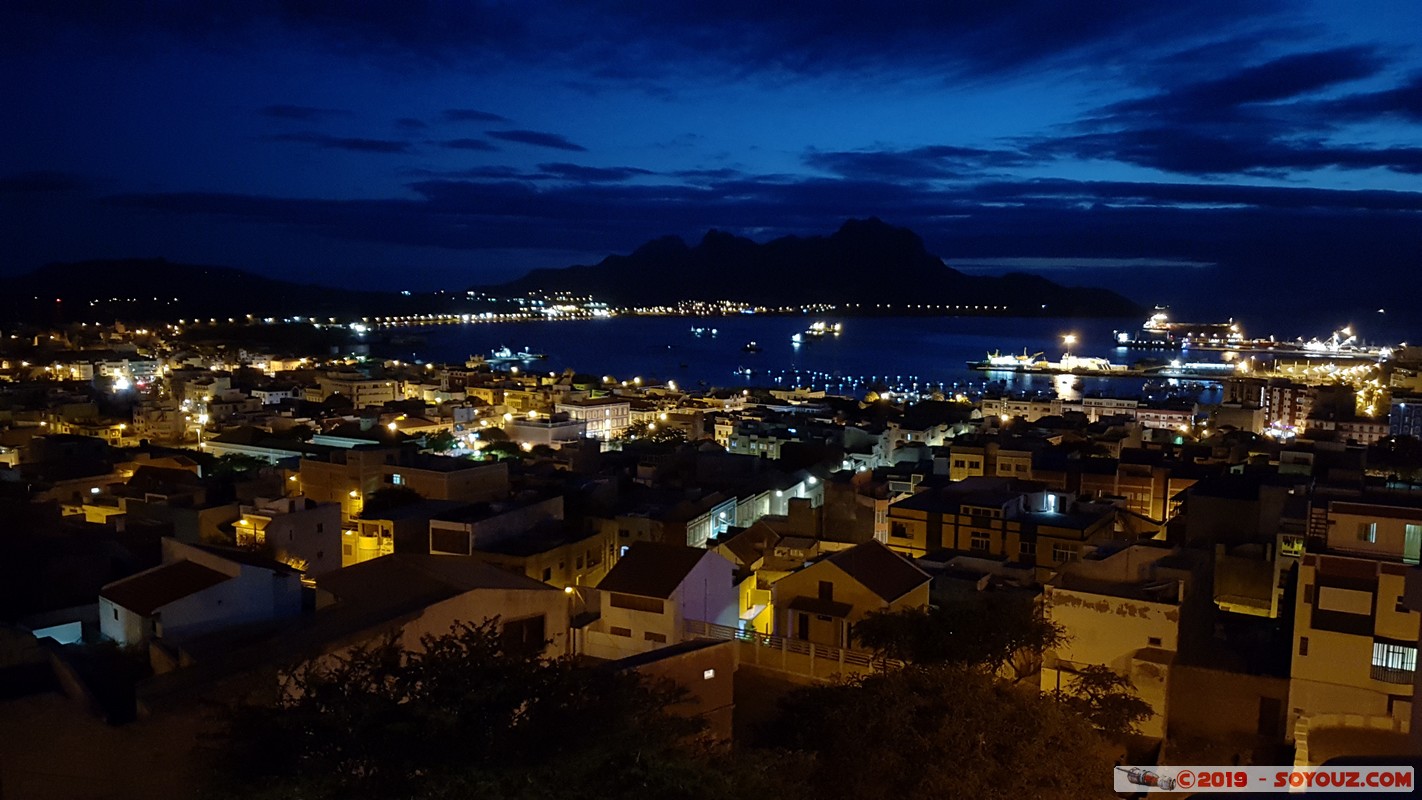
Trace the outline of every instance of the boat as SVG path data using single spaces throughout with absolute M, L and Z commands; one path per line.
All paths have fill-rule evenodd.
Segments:
M 703 327 L 691 327 L 690 331 L 695 337 L 709 336 L 715 338 L 718 334 L 718 330 L 715 328 Z
M 1349 325 L 1333 333 L 1328 339 L 1315 338 L 1305 341 L 1301 338 L 1290 341 L 1267 338 L 1246 338 L 1242 326 L 1233 319 L 1223 323 L 1185 323 L 1170 320 L 1165 306 L 1157 306 L 1138 332 L 1120 331 L 1113 332 L 1118 347 L 1144 349 L 1253 352 L 1312 357 L 1326 357 L 1359 360 L 1387 360 L 1393 356 L 1393 348 L 1386 346 L 1369 346 L 1362 344 Z
M 761 352 L 762 348 L 754 341 L 749 341 L 742 347 L 743 351 L 749 353 L 756 353 Z
M 839 336 L 843 329 L 842 323 L 829 323 L 821 320 L 813 323 L 803 332 L 792 335 L 791 339 L 792 343 L 798 344 L 830 336 Z
M 525 349 L 514 353 L 507 345 L 493 350 L 485 360 L 489 363 L 501 363 L 522 362 L 545 359 L 547 354 L 534 353 Z
M 1118 346 L 1145 349 L 1177 349 L 1193 347 L 1237 347 L 1246 341 L 1241 325 L 1232 318 L 1225 322 L 1202 323 L 1182 322 L 1170 320 L 1168 306 L 1156 306 L 1152 314 L 1134 334 L 1129 331 L 1112 331 Z
M 1043 360 L 1040 353 L 1028 355 L 1024 349 L 1023 355 L 1002 355 L 996 352 L 988 354 L 984 360 L 967 362 L 968 368 L 979 371 L 1009 372 L 1035 374 L 1112 375 L 1123 376 L 1132 374 L 1132 370 L 1124 365 L 1115 364 L 1104 358 L 1077 356 L 1065 353 L 1059 361 L 1053 362 Z

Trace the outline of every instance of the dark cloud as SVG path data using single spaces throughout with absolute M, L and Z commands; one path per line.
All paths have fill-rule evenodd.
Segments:
M 868 8 L 854 0 L 732 0 L 713 4 L 684 0 L 650 3 L 627 0 L 554 0 L 537 14 L 498 0 L 414 0 L 402 3 L 343 3 L 296 0 L 207 0 L 155 0 L 138 5 L 38 0 L 17 0 L 2 43 L 31 48 L 47 46 L 58 34 L 82 31 L 116 49 L 142 42 L 147 48 L 175 42 L 227 47 L 268 45 L 274 33 L 307 40 L 347 55 L 405 66 L 425 63 L 473 68 L 518 62 L 572 66 L 604 80 L 628 80 L 646 85 L 649 76 L 702 69 L 710 62 L 737 75 L 756 72 L 805 75 L 842 74 L 867 75 L 909 69 L 919 74 L 992 75 L 1095 57 L 1119 64 L 1135 64 L 1138 52 L 1158 50 L 1162 42 L 1248 26 L 1251 20 L 1271 17 L 1281 6 L 1279 0 L 1259 0 L 1243 5 L 1222 0 L 1112 4 L 1063 3 L 1058 0 L 1004 0 L 1000 2 L 925 3 L 894 0 Z
M 14 173 L 0 177 L 0 192 L 20 194 L 29 193 L 53 193 L 82 191 L 93 187 L 88 179 L 73 174 L 57 171 L 38 170 Z
M 314 122 L 348 115 L 350 112 L 344 110 L 285 104 L 267 105 L 258 111 L 261 115 L 276 119 L 309 122 Z
M 449 149 L 490 152 L 499 150 L 496 146 L 484 140 L 468 138 L 460 138 L 458 139 L 446 140 L 439 142 L 440 146 Z
M 548 177 L 587 182 L 612 182 L 625 181 L 636 177 L 656 174 L 649 170 L 633 167 L 592 167 L 568 163 L 543 163 L 538 165 L 538 169 Z
M 1104 202 L 1159 206 L 1214 206 L 1231 208 L 1250 207 L 1262 209 L 1329 210 L 1348 212 L 1387 211 L 1422 212 L 1422 192 L 1378 190 L 1343 190 L 1297 187 L 1260 186 L 1241 184 L 1218 184 L 1082 181 L 1055 179 L 1007 181 L 980 184 L 964 192 L 968 196 L 996 202 L 1031 203 L 1046 200 L 1065 206 Z
M 586 152 L 586 148 L 573 142 L 558 134 L 528 130 L 504 130 L 500 131 L 486 131 L 486 135 L 500 140 L 521 143 L 541 147 L 578 152 Z
M 1316 52 L 1290 54 L 1216 79 L 1184 84 L 1148 97 L 1121 102 L 1105 109 L 1111 115 L 1136 114 L 1194 123 L 1233 118 L 1242 106 L 1288 100 L 1376 74 L 1385 63 L 1373 48 L 1356 46 Z
M 1022 166 L 1041 160 L 1017 151 L 984 149 L 950 146 L 928 146 L 906 150 L 881 150 L 828 152 L 812 150 L 803 155 L 803 162 L 812 168 L 851 178 L 917 180 L 936 178 L 956 178 L 981 174 L 986 170 Z
M 1312 109 L 1322 119 L 1375 120 L 1392 116 L 1422 123 L 1422 73 L 1417 73 L 1401 84 L 1393 88 L 1374 92 L 1358 93 L 1320 103 Z
M 410 152 L 411 146 L 408 142 L 396 140 L 333 136 L 309 132 L 282 134 L 266 137 L 273 141 L 294 142 L 312 145 L 324 149 L 366 153 L 397 154 Z
M 1141 97 L 1106 105 L 1070 127 L 1079 132 L 1045 136 L 1023 145 L 1025 150 L 1044 157 L 1115 161 L 1186 175 L 1209 176 L 1248 174 L 1285 178 L 1295 172 L 1332 168 L 1348 170 L 1384 169 L 1404 174 L 1422 174 L 1422 148 L 1411 146 L 1380 146 L 1364 141 L 1348 142 L 1344 123 L 1372 121 L 1389 112 L 1405 116 L 1422 108 L 1422 101 L 1408 93 L 1409 85 L 1397 89 L 1319 99 L 1317 94 L 1334 92 L 1357 80 L 1379 77 L 1386 63 L 1375 48 L 1358 46 L 1286 55 L 1208 80 L 1187 81 Z
M 1084 159 L 1113 160 L 1186 175 L 1223 175 L 1237 173 L 1267 175 L 1282 177 L 1293 171 L 1329 168 L 1356 169 L 1380 168 L 1406 174 L 1422 174 L 1422 147 L 1374 147 L 1330 144 L 1319 140 L 1286 138 L 1282 132 L 1239 129 L 1232 131 L 1202 127 L 1198 128 L 1172 127 L 1145 128 L 1042 140 L 1032 149 L 1043 155 Z
M 506 117 L 493 113 L 475 109 L 449 109 L 441 112 L 441 118 L 448 122 L 505 122 L 509 121 Z
M 422 130 L 428 127 L 424 121 L 416 118 L 406 117 L 395 120 L 395 126 L 404 130 L 411 131 L 417 131 Z

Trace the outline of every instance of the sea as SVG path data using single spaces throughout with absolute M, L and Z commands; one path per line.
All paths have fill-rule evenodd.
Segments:
M 381 348 L 380 355 L 413 361 L 458 362 L 503 347 L 547 355 L 520 365 L 520 369 L 556 373 L 566 370 L 630 381 L 674 381 L 683 389 L 761 387 L 783 388 L 806 387 L 859 397 L 871 388 L 923 395 L 933 392 L 975 395 L 985 392 L 1054 393 L 1069 398 L 1083 394 L 1148 397 L 1193 396 L 1208 400 L 1218 387 L 1209 383 L 1146 381 L 1140 378 L 1083 378 L 972 371 L 967 364 L 993 354 L 1039 354 L 1052 361 L 1069 352 L 1130 365 L 1143 358 L 1170 359 L 1179 355 L 1116 347 L 1115 331 L 1138 331 L 1144 319 L 1100 319 L 973 317 L 878 317 L 746 314 L 713 317 L 625 316 L 604 319 L 457 324 L 404 329 L 413 338 Z M 1281 326 L 1308 324 L 1283 314 L 1279 329 L 1269 330 L 1254 322 L 1246 328 L 1249 336 L 1323 338 L 1346 322 L 1325 321 L 1304 330 L 1290 331 Z M 795 344 L 791 338 L 818 320 L 841 324 L 841 333 Z M 1396 343 L 1397 325 L 1384 325 L 1372 319 L 1374 336 L 1357 326 L 1369 342 Z M 1219 360 L 1219 353 L 1199 353 L 1188 357 L 1198 361 Z

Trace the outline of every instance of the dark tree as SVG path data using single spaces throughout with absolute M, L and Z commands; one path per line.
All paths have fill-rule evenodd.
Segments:
M 1137 695 L 1130 681 L 1105 665 L 1093 665 L 1082 668 L 1059 694 L 1060 701 L 1068 708 L 1080 715 L 1109 737 L 1118 739 L 1137 732 L 1139 723 L 1149 718 L 1153 712 L 1152 707 Z
M 871 613 L 853 627 L 853 636 L 864 646 L 883 656 L 917 664 L 951 664 L 980 667 L 992 674 L 1010 666 L 1021 676 L 1034 668 L 1044 650 L 1057 646 L 1066 640 L 1063 628 L 1043 616 L 1035 599 L 1024 594 L 998 592 L 978 594 L 945 602 L 931 608 Z
M 933 800 L 954 797 L 987 799 L 1111 797 L 1111 763 L 1106 742 L 1082 719 L 1048 697 L 1011 687 L 971 668 L 940 667 L 906 669 L 858 678 L 843 684 L 799 690 L 782 700 L 782 716 L 765 730 L 771 742 L 807 753 L 812 760 L 803 777 L 810 797 Z
M 423 498 L 416 490 L 404 486 L 395 486 L 380 489 L 372 493 L 366 498 L 361 510 L 361 517 L 367 519 L 378 519 L 391 510 L 420 502 Z
M 522 646 L 505 646 L 494 619 L 478 625 L 458 624 L 447 635 L 423 637 L 419 647 L 409 651 L 392 638 L 296 669 L 267 704 L 241 706 L 235 713 L 221 746 L 228 773 L 216 777 L 217 795 L 249 798 L 550 798 L 566 796 L 708 798 L 744 796 L 744 774 L 716 761 L 720 756 L 697 745 L 700 720 L 667 715 L 663 710 L 680 699 L 676 689 L 645 683 L 634 673 L 546 659 Z

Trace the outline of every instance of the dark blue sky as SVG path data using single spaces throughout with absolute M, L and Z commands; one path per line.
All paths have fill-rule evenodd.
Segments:
M 53 260 L 135 256 L 235 265 L 286 277 L 420 289 L 501 280 L 533 267 L 591 261 L 669 232 L 694 239 L 713 226 L 754 237 L 830 232 L 845 218 L 874 215 L 921 232 L 932 250 L 964 270 L 1036 270 L 1071 283 L 1114 282 L 1147 303 L 1247 290 L 1257 297 L 1318 298 L 1422 293 L 1422 2 L 1249 2 L 1079 3 L 1048 0 L 929 3 L 728 0 L 724 2 L 350 2 L 12 0 L 0 8 L 0 205 L 0 270 L 13 274 Z

